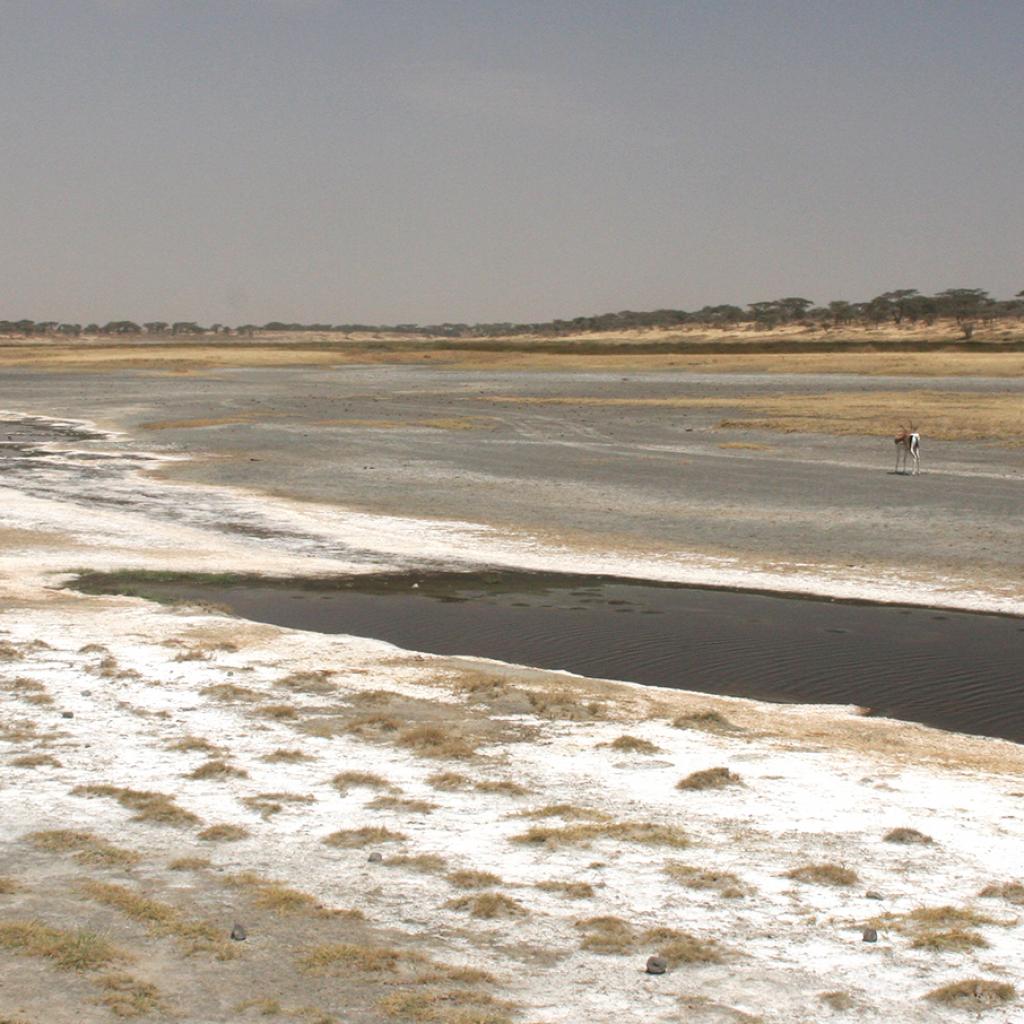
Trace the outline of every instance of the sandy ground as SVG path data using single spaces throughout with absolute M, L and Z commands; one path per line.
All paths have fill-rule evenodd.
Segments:
M 86 597 L 53 588 L 74 568 L 162 567 L 297 574 L 421 565 L 503 563 L 1023 611 L 1015 533 L 1022 465 L 1012 449 L 931 446 L 924 476 L 892 477 L 871 439 L 787 443 L 792 435 L 720 434 L 717 409 L 666 422 L 649 414 L 552 416 L 521 403 L 490 431 L 462 421 L 496 415 L 495 380 L 374 369 L 324 379 L 311 371 L 232 371 L 187 379 L 9 373 L 0 394 L 8 410 L 88 419 L 132 434 L 91 439 L 70 430 L 33 469 L 8 464 L 0 492 L 2 643 L 0 698 L 0 1020 L 46 1024 L 134 1015 L 202 1022 L 236 1020 L 527 1022 L 613 1021 L 930 1021 L 1022 1019 L 1008 985 L 1021 986 L 1021 748 L 857 716 L 852 709 L 761 705 L 404 652 L 375 641 L 253 626 L 198 609 L 165 610 L 132 599 Z M 648 397 L 681 381 L 589 379 L 607 394 Z M 579 380 L 498 380 L 503 395 L 572 393 Z M 940 536 L 912 546 L 913 531 L 876 536 L 911 510 Z M 666 466 L 696 466 L 683 498 L 665 486 Z M 986 545 L 963 538 L 969 520 L 993 550 L 978 570 Z M 643 973 L 653 954 L 665 955 L 667 974 Z M 963 381 L 966 391 L 1003 390 L 1004 383 Z M 785 386 L 814 394 L 822 382 L 796 379 Z M 235 922 L 247 930 L 244 942 L 226 938 Z

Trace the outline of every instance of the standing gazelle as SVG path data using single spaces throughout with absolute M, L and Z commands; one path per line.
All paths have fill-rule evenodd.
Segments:
M 913 458 L 913 466 L 912 475 L 918 474 L 920 470 L 920 435 L 911 424 L 910 429 L 902 428 L 894 440 L 896 447 L 896 462 L 895 473 L 901 473 L 900 464 L 902 459 L 903 468 L 902 472 L 906 473 L 907 455 Z

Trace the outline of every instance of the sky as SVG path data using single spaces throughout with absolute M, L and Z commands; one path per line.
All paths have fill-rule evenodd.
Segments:
M 419 323 L 546 320 L 615 311 L 746 303 L 798 294 L 816 302 L 865 299 L 894 288 L 981 287 L 1004 299 L 1024 289 L 1024 3 L 1005 0 L 253 0 L 0 0 L 0 318 L 87 322 L 119 319 L 218 322 Z

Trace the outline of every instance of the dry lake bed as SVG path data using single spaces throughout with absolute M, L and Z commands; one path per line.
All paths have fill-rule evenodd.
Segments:
M 924 439 L 921 476 L 894 474 L 893 408 L 1011 408 L 1024 394 L 1020 378 L 646 372 L 513 372 L 379 364 L 91 372 L 10 368 L 0 381 L 0 1017 L 2 1024 L 139 1019 L 566 1024 L 577 1021 L 932 1021 L 1021 1019 L 1023 749 L 992 726 L 958 724 L 953 700 L 943 730 L 863 713 L 868 700 L 806 704 L 778 691 L 801 646 L 800 610 L 806 608 L 820 676 L 830 683 L 827 630 L 836 629 L 834 674 L 856 674 L 842 624 L 822 624 L 815 600 L 795 602 L 784 639 L 766 619 L 745 644 L 711 643 L 698 605 L 674 608 L 694 634 L 685 680 L 658 686 L 627 683 L 630 651 L 578 675 L 473 648 L 469 638 L 502 626 L 466 625 L 467 647 L 437 649 L 375 629 L 393 606 L 358 630 L 296 628 L 184 592 L 174 604 L 67 588 L 83 571 L 219 583 L 386 574 L 415 586 L 449 573 L 572 573 L 577 615 L 588 615 L 588 576 L 902 605 L 909 649 L 878 633 L 870 652 L 895 691 L 913 661 L 915 693 L 955 660 L 914 639 L 955 630 L 934 615 L 987 612 L 954 643 L 967 706 L 997 644 L 1006 721 L 1021 687 L 1024 598 L 1024 446 L 1007 437 Z M 760 701 L 729 695 L 729 658 L 738 651 L 766 667 Z M 604 621 L 649 662 L 651 643 L 612 604 Z M 818 429 L 792 427 L 798 410 L 817 409 Z M 665 973 L 645 973 L 649 956 L 664 960 Z

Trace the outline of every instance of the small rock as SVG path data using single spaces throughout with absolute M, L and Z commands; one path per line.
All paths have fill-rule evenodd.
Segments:
M 377 863 L 382 862 L 382 853 L 375 851 L 370 853 L 367 859 L 369 863 Z
M 61 717 L 65 719 L 70 719 L 74 717 L 74 713 L 70 711 L 61 711 Z
M 90 696 L 92 695 L 92 691 L 90 690 L 83 690 L 82 693 L 83 696 Z
M 862 939 L 863 942 L 873 943 L 877 942 L 878 936 L 876 929 L 872 928 L 865 928 L 863 932 Z
M 667 969 L 667 960 L 660 956 L 650 956 L 646 962 L 645 973 L 653 975 L 660 975 L 666 973 Z
M 865 898 L 873 900 L 881 900 L 884 898 L 881 893 L 873 890 L 865 892 Z
M 247 933 L 244 927 L 240 923 L 235 923 L 231 931 L 230 936 L 231 939 L 237 941 L 244 941 L 247 937 Z

